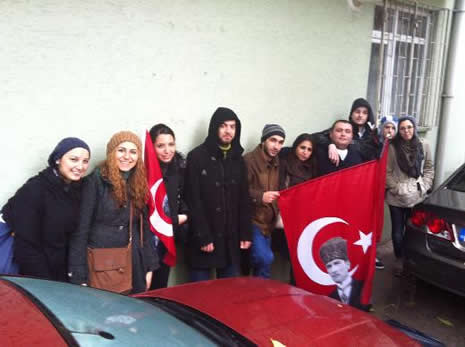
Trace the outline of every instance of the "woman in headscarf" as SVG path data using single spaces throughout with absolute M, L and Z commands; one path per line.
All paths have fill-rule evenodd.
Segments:
M 316 156 L 312 154 L 316 151 L 315 141 L 311 135 L 307 133 L 303 133 L 296 138 L 291 148 L 286 148 L 280 151 L 280 164 L 279 168 L 280 190 L 286 189 L 318 176 L 318 170 Z M 278 217 L 277 229 L 273 234 L 273 243 L 285 259 L 290 260 L 287 242 L 283 230 L 281 216 Z M 296 284 L 291 266 L 290 273 L 290 284 Z
M 15 194 L 2 209 L 4 219 L 15 236 L 14 241 L 14 260 L 19 267 L 19 274 L 60 281 L 67 281 L 68 249 L 70 235 L 76 228 L 78 223 L 81 193 L 81 180 L 88 168 L 90 156 L 89 146 L 81 139 L 69 137 L 60 141 L 48 158 L 48 167 L 27 181 Z
M 398 132 L 389 147 L 388 159 L 386 177 L 386 201 L 390 209 L 392 225 L 392 239 L 396 258 L 401 258 L 403 254 L 403 239 L 405 224 L 411 212 L 411 208 L 425 199 L 427 193 L 432 187 L 434 175 L 434 167 L 430 147 L 426 141 L 418 137 L 416 119 L 410 116 L 399 117 Z
M 89 275 L 96 270 L 88 261 L 88 252 L 98 252 L 102 249 L 120 249 L 128 247 L 131 253 L 130 257 L 132 265 L 132 288 L 127 288 L 133 293 L 145 291 L 150 287 L 153 271 L 158 268 L 158 258 L 151 248 L 150 243 L 152 234 L 149 228 L 145 206 L 148 195 L 148 190 L 145 167 L 142 158 L 142 145 L 138 136 L 129 131 L 122 131 L 113 135 L 107 145 L 107 158 L 93 172 L 87 179 L 83 188 L 79 227 L 72 236 L 70 244 L 69 270 L 70 282 L 78 284 L 91 285 Z M 106 259 L 108 270 L 112 270 L 109 265 L 123 263 L 121 259 Z M 113 290 L 110 286 L 101 289 Z
M 316 156 L 312 155 L 315 151 L 314 141 L 311 135 L 307 133 L 303 133 L 296 138 L 290 150 L 281 151 L 282 155 L 280 155 L 280 190 L 285 189 L 305 181 L 318 175 Z

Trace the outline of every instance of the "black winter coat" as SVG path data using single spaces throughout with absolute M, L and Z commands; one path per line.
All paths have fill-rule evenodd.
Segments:
M 72 274 L 70 281 L 77 284 L 86 283 L 88 278 L 87 255 L 87 247 L 94 248 L 116 248 L 128 246 L 129 240 L 129 230 L 130 210 L 129 203 L 122 207 L 118 206 L 113 196 L 111 183 L 101 176 L 99 167 L 92 174 L 88 176 L 82 190 L 81 214 L 78 228 L 71 236 L 70 244 L 69 269 Z M 135 208 L 132 226 L 132 245 L 133 293 L 145 291 L 145 273 L 158 269 L 158 258 L 150 244 L 152 235 L 148 223 L 146 211 L 142 212 L 143 231 L 142 231 L 143 241 L 141 245 L 139 214 Z
M 160 162 L 160 165 L 163 177 L 163 181 L 165 186 L 168 200 L 169 212 L 167 215 L 169 215 L 172 221 L 174 237 L 176 242 L 183 244 L 187 242 L 188 234 L 188 228 L 187 223 L 179 226 L 178 215 L 180 214 L 184 214 L 188 215 L 188 208 L 183 198 L 184 192 L 184 184 L 186 165 L 186 161 L 180 153 L 176 152 L 176 153 L 172 161 L 168 164 Z M 163 243 L 159 241 L 157 248 L 158 255 L 161 263 L 167 250 Z
M 236 116 L 236 135 L 232 143 L 232 147 L 225 158 L 217 143 L 218 126 L 224 121 L 215 112 L 210 123 L 208 136 L 204 143 L 192 150 L 187 157 L 186 180 L 186 200 L 190 212 L 189 235 L 188 248 L 190 265 L 194 268 L 222 268 L 231 264 L 240 265 L 240 241 L 251 241 L 251 232 L 250 204 L 248 191 L 247 170 L 242 155 L 243 150 L 239 143 L 241 126 L 239 120 Z M 203 252 L 200 248 L 209 244 L 214 243 L 214 251 L 210 253 Z
M 187 241 L 187 232 L 183 227 L 187 225 L 185 224 L 180 227 L 178 219 L 178 214 L 188 214 L 188 208 L 183 199 L 185 174 L 186 166 L 186 161 L 180 153 L 176 152 L 175 156 L 169 164 L 160 163 L 163 177 L 163 181 L 165 186 L 168 199 L 169 210 L 170 208 L 169 214 L 172 221 L 174 236 L 177 241 L 183 243 Z
M 67 264 L 69 236 L 77 227 L 79 212 L 81 182 L 66 184 L 53 168 L 49 167 L 28 180 L 5 205 L 2 210 L 5 220 L 15 234 L 14 249 L 14 258 L 19 267 L 20 274 L 53 280 L 67 281 Z
M 338 166 L 334 165 L 328 158 L 328 146 L 319 146 L 317 150 L 317 156 L 319 168 L 319 174 L 322 175 L 337 171 L 359 164 L 361 164 L 364 160 L 359 150 L 353 145 L 349 145 L 347 155 L 345 159 L 340 161 Z

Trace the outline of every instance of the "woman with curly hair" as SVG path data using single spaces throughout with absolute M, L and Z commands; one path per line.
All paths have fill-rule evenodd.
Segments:
M 95 249 L 123 248 L 127 246 L 131 250 L 132 270 L 132 293 L 142 292 L 149 288 L 152 280 L 152 272 L 158 268 L 158 258 L 150 246 L 151 232 L 148 225 L 145 205 L 148 194 L 145 168 L 142 159 L 142 144 L 138 136 L 128 131 L 122 131 L 114 134 L 107 145 L 107 159 L 99 165 L 87 179 L 83 188 L 80 219 L 79 227 L 72 236 L 70 244 L 69 272 L 70 282 L 78 284 L 89 285 L 89 272 L 94 270 L 88 262 L 88 253 Z
M 159 162 L 167 194 L 168 202 L 164 207 L 166 214 L 171 217 L 173 228 L 174 236 L 177 243 L 185 243 L 187 239 L 187 227 L 186 222 L 188 218 L 187 214 L 188 210 L 183 198 L 184 176 L 185 175 L 186 161 L 182 154 L 176 151 L 176 139 L 173 130 L 165 124 L 160 123 L 153 126 L 150 131 L 150 135 L 158 162 Z M 160 267 L 154 274 L 151 289 L 163 288 L 167 287 L 170 271 L 170 267 L 162 261 L 166 254 L 167 250 L 163 243 L 162 244 L 154 234 L 153 238 L 156 251 L 160 260 Z

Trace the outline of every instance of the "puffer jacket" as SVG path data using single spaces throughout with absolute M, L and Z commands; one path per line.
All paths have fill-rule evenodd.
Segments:
M 411 207 L 423 201 L 426 197 L 427 192 L 431 189 L 434 177 L 434 167 L 432 159 L 431 150 L 429 144 L 423 139 L 421 139 L 424 155 L 424 159 L 422 163 L 422 174 L 417 179 L 408 176 L 399 167 L 396 155 L 396 150 L 393 144 L 389 145 L 387 168 L 386 175 L 386 204 L 399 207 Z

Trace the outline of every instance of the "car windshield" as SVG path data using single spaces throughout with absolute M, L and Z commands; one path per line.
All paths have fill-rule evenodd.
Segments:
M 51 281 L 26 278 L 8 277 L 3 277 L 3 279 L 11 282 L 25 291 L 28 296 L 39 306 L 55 325 L 65 329 L 79 345 L 90 346 L 154 346 L 216 346 L 217 344 L 205 335 L 161 308 L 145 301 L 91 288 Z
M 456 191 L 465 192 L 465 168 L 461 170 L 450 180 L 450 181 L 447 185 L 448 189 Z

